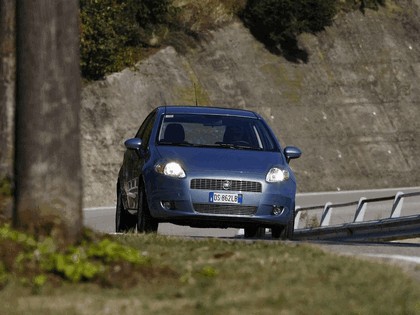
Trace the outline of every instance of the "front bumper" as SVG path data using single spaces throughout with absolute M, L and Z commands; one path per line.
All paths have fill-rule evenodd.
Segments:
M 155 176 L 147 181 L 146 192 L 151 215 L 160 221 L 196 227 L 211 227 L 224 228 L 233 227 L 238 228 L 257 225 L 268 227 L 284 226 L 288 224 L 293 214 L 296 188 L 294 181 L 278 183 L 268 183 L 256 176 L 252 177 L 234 176 L 212 176 L 211 180 L 219 180 L 242 181 L 251 181 L 261 183 L 261 192 L 215 190 L 211 189 L 191 189 L 191 181 L 195 178 L 203 178 L 202 176 L 179 179 L 171 178 L 161 175 Z M 211 192 L 242 194 L 242 204 L 215 203 L 208 200 Z

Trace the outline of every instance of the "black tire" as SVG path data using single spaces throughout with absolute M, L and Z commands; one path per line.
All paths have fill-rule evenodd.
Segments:
M 134 231 L 136 223 L 136 219 L 135 216 L 131 215 L 124 207 L 122 200 L 122 193 L 118 185 L 117 190 L 117 200 L 116 211 L 115 222 L 116 232 L 119 233 L 126 233 L 132 231 Z
M 294 225 L 295 215 L 295 211 L 293 208 L 292 213 L 292 215 L 289 221 L 289 222 L 285 228 L 282 235 L 282 239 L 287 240 L 293 240 L 294 232 Z
M 283 230 L 284 232 L 285 227 L 283 226 L 279 227 L 273 227 L 271 230 L 273 240 L 274 239 L 279 239 L 281 237 Z
M 146 194 L 144 188 L 141 188 L 141 189 L 138 195 L 139 197 L 137 216 L 137 232 L 140 233 L 156 233 L 158 229 L 158 221 L 151 216 L 147 201 Z
M 244 237 L 247 238 L 261 238 L 265 236 L 265 228 L 263 227 L 254 226 L 252 227 L 248 227 L 244 228 Z
M 271 230 L 273 239 L 278 239 L 280 238 L 284 240 L 291 240 L 293 239 L 294 231 L 295 212 L 294 209 L 291 217 L 287 225 L 285 226 L 273 227 Z

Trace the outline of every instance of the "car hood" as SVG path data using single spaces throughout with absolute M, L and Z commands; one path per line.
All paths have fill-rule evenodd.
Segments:
M 156 149 L 162 159 L 178 161 L 187 171 L 220 171 L 248 173 L 256 173 L 267 172 L 272 166 L 284 166 L 284 162 L 280 152 L 273 152 L 257 151 L 234 149 L 214 148 L 198 148 L 184 147 L 160 146 Z

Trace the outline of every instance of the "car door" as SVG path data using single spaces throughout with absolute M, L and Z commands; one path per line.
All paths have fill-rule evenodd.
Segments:
M 124 189 L 126 197 L 126 204 L 128 209 L 138 209 L 138 198 L 139 188 L 142 184 L 140 181 L 142 174 L 143 166 L 150 156 L 149 149 L 150 138 L 156 118 L 156 110 L 147 117 L 134 137 L 142 140 L 141 149 L 137 150 L 127 149 L 125 153 L 124 160 L 125 169 L 123 171 L 124 175 Z

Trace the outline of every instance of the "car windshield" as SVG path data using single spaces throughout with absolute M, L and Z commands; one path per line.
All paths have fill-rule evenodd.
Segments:
M 157 145 L 169 145 L 184 146 L 225 148 L 251 150 L 277 151 L 277 146 L 266 126 L 261 120 L 254 118 L 238 117 L 234 116 L 185 114 L 168 114 L 163 116 L 157 141 Z

